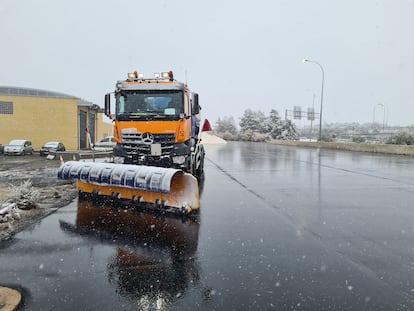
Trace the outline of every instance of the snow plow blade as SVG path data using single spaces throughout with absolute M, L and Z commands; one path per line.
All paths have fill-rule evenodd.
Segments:
M 199 209 L 200 205 L 199 200 L 199 192 L 197 178 L 178 169 L 122 164 L 69 161 L 60 166 L 58 173 L 58 178 L 68 180 L 76 180 L 79 193 L 89 195 L 93 198 L 108 198 L 112 201 L 126 203 L 134 207 L 146 206 L 169 212 L 188 214 Z

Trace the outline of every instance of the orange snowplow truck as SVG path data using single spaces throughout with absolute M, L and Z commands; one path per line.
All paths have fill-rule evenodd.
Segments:
M 115 163 L 132 164 L 180 169 L 198 178 L 202 177 L 205 152 L 199 135 L 200 119 L 200 107 L 197 93 L 191 92 L 187 85 L 174 79 L 173 71 L 157 73 L 152 78 L 147 78 L 142 74 L 135 71 L 128 74 L 128 78 L 117 82 L 115 91 L 105 95 L 105 113 L 114 123 L 114 138 L 116 145 L 113 150 Z

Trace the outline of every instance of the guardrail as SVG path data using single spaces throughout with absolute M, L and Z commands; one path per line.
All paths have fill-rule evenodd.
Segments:
M 347 143 L 339 142 L 315 142 L 297 141 L 293 141 L 273 140 L 269 143 L 281 145 L 296 146 L 317 148 L 321 148 L 352 151 L 380 153 L 393 154 L 414 156 L 414 145 L 403 145 L 381 144 L 373 144 L 355 143 L 351 142 Z
M 71 151 L 57 152 L 53 154 L 55 155 L 54 159 L 59 161 L 61 156 L 64 161 L 77 160 L 75 161 L 86 160 L 90 160 L 94 161 L 96 159 L 108 158 L 108 162 L 113 162 L 113 154 L 112 150 L 110 151 L 99 151 L 85 150 L 82 150 L 78 151 Z

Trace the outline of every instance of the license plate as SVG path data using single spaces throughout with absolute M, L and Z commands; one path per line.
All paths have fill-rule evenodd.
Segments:
M 150 145 L 151 151 L 151 155 L 154 156 L 161 156 L 161 144 L 152 144 Z

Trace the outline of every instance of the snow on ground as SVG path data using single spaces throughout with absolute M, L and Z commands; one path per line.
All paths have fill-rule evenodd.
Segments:
M 206 132 L 202 132 L 201 137 L 203 145 L 204 144 L 226 144 L 227 142 L 223 139 L 214 135 L 210 134 L 209 134 Z

